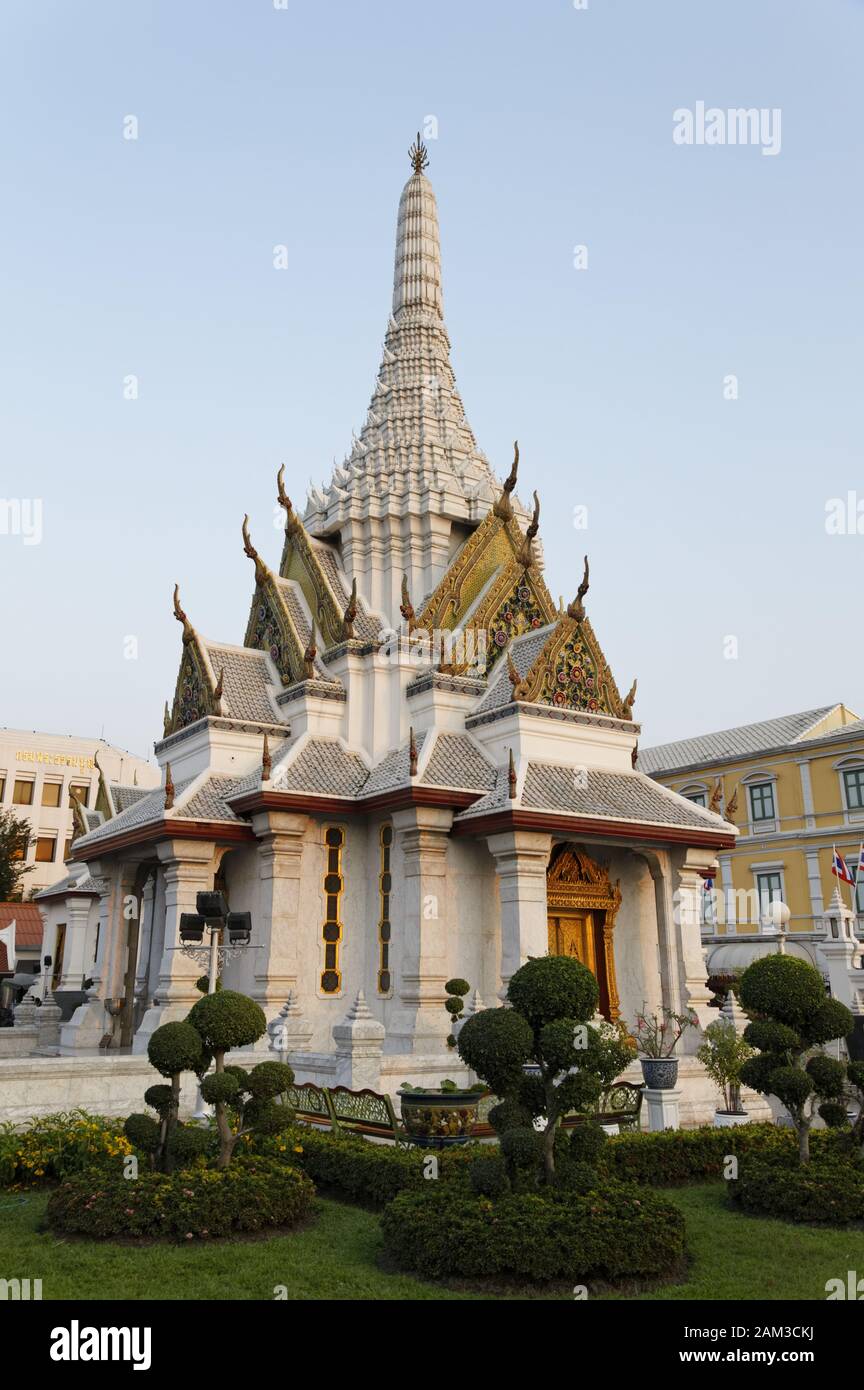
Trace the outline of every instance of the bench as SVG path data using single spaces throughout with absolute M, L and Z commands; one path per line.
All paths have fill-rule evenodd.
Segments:
M 643 1085 L 626 1082 L 616 1082 L 602 1093 L 595 1105 L 584 1111 L 571 1113 L 562 1118 L 561 1127 L 567 1131 L 591 1119 L 603 1126 L 617 1125 L 620 1131 L 633 1130 L 638 1132 L 643 1095 Z M 492 1092 L 485 1092 L 481 1097 L 478 1107 L 478 1117 L 471 1131 L 472 1138 L 495 1137 L 495 1132 L 488 1120 L 489 1111 L 499 1100 Z
M 369 1089 L 352 1091 L 342 1085 L 327 1089 L 326 1094 L 330 1105 L 333 1131 L 395 1141 L 397 1145 L 407 1144 L 408 1139 L 407 1133 L 397 1119 L 391 1098 Z
M 296 1118 L 302 1122 L 315 1126 L 333 1128 L 334 1124 L 333 1117 L 326 1090 L 311 1083 L 292 1084 L 285 1092 L 285 1103 L 295 1111 Z

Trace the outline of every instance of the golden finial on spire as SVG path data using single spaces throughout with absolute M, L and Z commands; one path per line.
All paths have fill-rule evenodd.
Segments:
M 429 163 L 428 151 L 425 145 L 421 140 L 420 134 L 418 130 L 415 144 L 409 148 L 409 155 L 413 168 L 414 174 L 422 174 Z
M 300 529 L 301 524 L 294 510 L 293 505 L 284 488 L 284 472 L 285 468 L 284 463 L 280 467 L 277 476 L 277 500 L 286 512 L 286 533 L 290 534 Z
M 624 716 L 629 719 L 632 718 L 633 708 L 636 696 L 638 682 L 635 677 L 628 693 L 623 702 Z
M 222 698 L 224 685 L 224 668 L 220 668 L 219 675 L 213 694 L 214 703 L 216 707 L 215 713 L 221 713 L 219 706 Z
M 303 653 L 304 673 L 304 679 L 309 680 L 314 679 L 316 674 L 315 667 L 315 660 L 317 653 L 317 648 L 311 639 Z
M 175 789 L 171 772 L 170 762 L 166 762 L 166 777 L 164 789 L 165 794 L 164 803 L 164 809 L 169 810 L 174 807 Z
M 409 636 L 415 626 L 416 616 L 415 611 L 411 602 L 408 585 L 407 574 L 403 573 L 401 589 L 401 594 L 400 613 L 408 626 Z
M 191 638 L 193 634 L 192 628 L 187 616 L 180 603 L 179 596 L 179 583 L 175 585 L 173 597 L 174 616 L 183 626 L 183 641 L 188 642 Z
M 267 734 L 265 733 L 263 741 L 262 772 L 261 774 L 262 782 L 270 780 L 272 771 L 272 760 L 269 748 L 269 742 Z
M 727 802 L 725 808 L 724 817 L 727 821 L 732 822 L 738 807 L 738 786 L 737 783 L 731 797 Z
M 517 775 L 512 746 L 509 750 L 508 767 L 508 796 L 511 800 L 516 798 L 517 792 Z
M 709 801 L 708 809 L 717 814 L 721 814 L 720 804 L 722 796 L 722 781 L 718 778 L 715 782 Z

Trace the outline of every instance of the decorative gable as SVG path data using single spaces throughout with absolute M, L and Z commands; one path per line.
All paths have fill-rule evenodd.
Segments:
M 172 708 L 170 714 L 166 703 L 164 722 L 164 737 L 206 716 L 221 714 L 222 676 L 215 678 L 203 644 L 179 603 L 179 585 L 174 586 L 174 616 L 183 626 L 183 649 Z

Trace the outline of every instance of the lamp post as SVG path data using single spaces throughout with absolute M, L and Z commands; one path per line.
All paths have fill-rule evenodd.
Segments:
M 236 958 L 243 949 L 258 949 L 251 947 L 251 912 L 230 912 L 224 894 L 219 891 L 207 891 L 196 894 L 196 913 L 181 913 L 179 933 L 181 945 L 176 949 L 208 969 L 208 994 L 215 993 L 221 968 L 227 960 Z M 193 1118 L 200 1121 L 208 1120 L 209 1112 L 203 1100 L 199 1079 Z M 209 945 L 204 944 L 204 930 L 210 933 Z
M 791 911 L 787 904 L 778 898 L 770 902 L 763 916 L 763 930 L 766 935 L 778 935 L 778 953 L 783 956 L 786 952 L 786 943 L 787 927 L 791 917 Z

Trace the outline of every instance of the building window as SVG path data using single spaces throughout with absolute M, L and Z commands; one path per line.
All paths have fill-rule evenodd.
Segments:
M 56 836 L 50 835 L 38 835 L 36 843 L 35 861 L 43 863 L 49 862 L 53 862 L 57 843 Z
M 62 782 L 44 781 L 42 788 L 41 803 L 43 807 L 60 807 L 62 796 Z
M 63 959 L 65 944 L 66 924 L 58 924 L 54 952 L 51 985 L 51 991 L 56 990 L 59 984 L 62 972 Z
M 770 904 L 775 901 L 782 901 L 783 897 L 782 874 L 777 871 L 773 872 L 757 873 L 756 878 L 760 915 L 764 916 Z
M 864 811 L 864 766 L 844 770 L 842 774 L 846 800 L 846 806 L 849 811 Z
M 393 838 L 393 826 L 385 823 L 380 829 L 380 859 L 379 890 L 380 904 L 378 934 L 379 938 L 379 954 L 378 993 L 389 994 L 392 987 L 392 976 L 390 966 L 391 923 L 390 908 L 392 884 L 391 857 Z
M 767 782 L 752 785 L 748 788 L 750 800 L 751 821 L 756 822 L 772 821 L 776 818 L 774 792 L 773 783 Z
M 4 773 L 0 773 L 0 802 L 2 802 L 5 796 L 6 774 Z
M 33 804 L 34 782 L 32 779 L 16 779 L 14 784 L 13 793 L 13 804 L 23 806 L 29 806 Z
M 73 792 L 84 807 L 87 807 L 89 792 L 89 784 L 71 783 L 69 791 L 69 803 L 71 807 L 72 801 L 71 799 Z
M 326 908 L 322 934 L 324 946 L 324 968 L 321 975 L 321 989 L 326 994 L 338 993 L 341 987 L 340 952 L 342 937 L 341 904 L 344 882 L 342 874 L 342 855 L 345 838 L 344 828 L 338 827 L 328 827 L 325 832 L 326 868 L 323 883 Z

